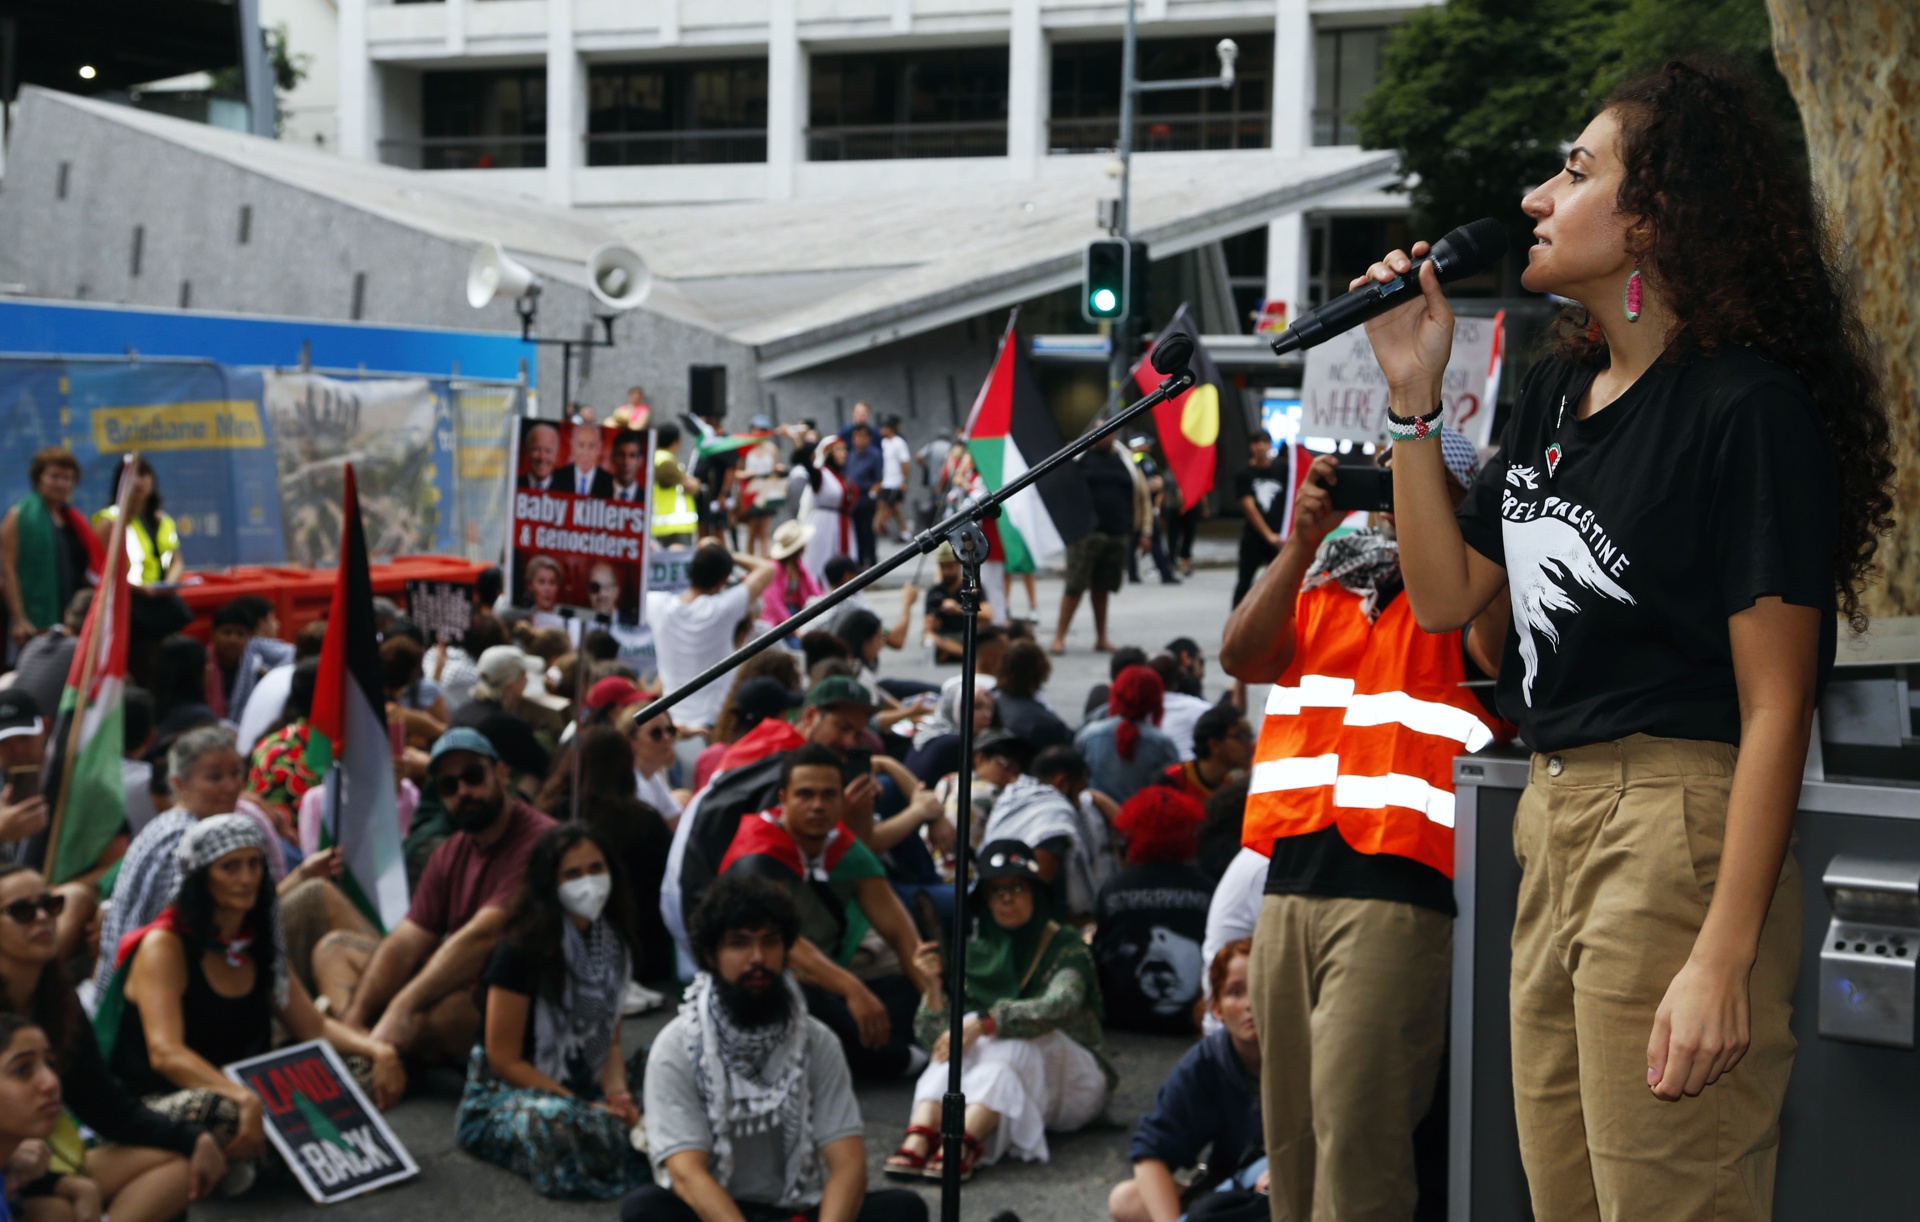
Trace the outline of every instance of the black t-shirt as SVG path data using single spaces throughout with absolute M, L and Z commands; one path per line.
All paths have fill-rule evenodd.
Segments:
M 486 986 L 499 988 L 532 999 L 538 998 L 541 991 L 543 965 L 535 957 L 526 956 L 504 939 L 496 944 L 487 961 L 481 978 Z M 536 1024 L 530 1008 L 523 1035 L 522 1057 L 531 1063 L 536 1051 Z M 484 1034 L 484 990 L 481 1008 L 483 1015 L 481 1029 Z
M 1093 449 L 1084 453 L 1078 460 L 1087 484 L 1097 532 L 1130 540 L 1134 535 L 1134 496 L 1133 477 L 1127 466 L 1129 460 L 1118 452 Z
M 1193 865 L 1161 862 L 1125 867 L 1103 884 L 1096 903 L 1096 933 L 1092 944 L 1108 1023 L 1137 1030 L 1189 1032 L 1193 1026 L 1192 1009 L 1201 989 L 1206 968 L 1201 955 L 1212 885 Z
M 1270 895 L 1303 894 L 1341 898 L 1373 899 L 1414 904 L 1453 916 L 1457 913 L 1451 881 L 1444 873 L 1424 863 L 1389 853 L 1367 854 L 1350 847 L 1334 825 L 1313 832 L 1274 840 L 1264 893 Z
M 937 582 L 927 590 L 924 601 L 925 615 L 937 617 L 937 636 L 959 639 L 964 633 L 965 617 L 963 613 L 946 611 L 942 604 L 950 598 L 958 604 L 959 586 L 949 587 Z
M 1466 543 L 1507 570 L 1514 612 L 1498 680 L 1498 706 L 1534 751 L 1551 751 L 1622 738 L 1635 733 L 1738 744 L 1741 726 L 1727 620 L 1768 594 L 1821 611 L 1816 695 L 1825 688 L 1835 651 L 1838 494 L 1833 458 L 1810 395 L 1794 375 L 1750 350 L 1736 349 L 1717 356 L 1658 362 L 1612 404 L 1583 420 L 1576 413 L 1596 370 L 1549 359 L 1529 371 L 1498 455 L 1483 470 L 1457 516 Z
M 1288 510 L 1283 467 L 1271 461 L 1268 466 L 1261 468 L 1248 467 L 1235 474 L 1233 490 L 1235 507 L 1239 508 L 1246 497 L 1251 496 L 1267 526 L 1277 532 L 1283 528 Z M 1246 522 L 1243 515 L 1242 538 L 1265 543 L 1265 538 L 1256 532 L 1251 522 Z

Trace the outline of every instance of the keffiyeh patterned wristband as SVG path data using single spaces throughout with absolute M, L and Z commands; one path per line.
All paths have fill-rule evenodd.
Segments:
M 1390 406 L 1387 411 L 1387 433 L 1390 439 L 1396 441 L 1420 440 L 1440 432 L 1440 423 L 1444 410 L 1444 402 L 1425 415 L 1414 417 L 1405 417 L 1395 414 Z

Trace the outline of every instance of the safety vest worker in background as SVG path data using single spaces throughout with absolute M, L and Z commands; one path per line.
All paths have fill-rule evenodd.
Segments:
M 1469 629 L 1431 636 L 1418 626 L 1403 594 L 1391 521 L 1330 537 L 1347 514 L 1333 508 L 1328 487 L 1338 460 L 1316 458 L 1296 498 L 1290 536 L 1228 621 L 1220 656 L 1223 667 L 1243 683 L 1273 683 L 1259 735 L 1243 825 L 1242 844 L 1269 857 L 1249 978 L 1263 1055 L 1262 1102 L 1275 1219 L 1341 1218 L 1344 1222 L 1409 1222 L 1419 1196 L 1412 1135 L 1432 1103 L 1446 1033 L 1453 915 L 1453 759 L 1495 742 L 1504 725 L 1463 682 L 1496 670 L 1509 619 L 1505 590 Z M 1463 436 L 1449 432 L 1442 445 L 1458 503 L 1472 478 L 1476 453 Z
M 184 570 L 178 533 L 174 518 L 159 509 L 160 495 L 154 470 L 146 458 L 135 458 L 130 475 L 124 466 L 116 480 L 115 501 L 92 515 L 91 524 L 103 546 L 107 541 L 111 526 L 118 513 L 118 480 L 131 477 L 135 483 L 130 496 L 130 520 L 125 534 L 130 583 L 138 587 L 180 580 Z
M 663 422 L 655 426 L 656 452 L 654 458 L 654 505 L 650 530 L 654 540 L 662 546 L 690 546 L 695 542 L 699 525 L 697 493 L 698 484 L 686 474 L 677 457 L 676 448 L 681 434 L 676 424 Z

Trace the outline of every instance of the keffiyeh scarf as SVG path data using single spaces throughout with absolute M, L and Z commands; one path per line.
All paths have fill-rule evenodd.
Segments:
M 535 1031 L 533 1064 L 542 1073 L 581 1097 L 597 1096 L 599 1083 L 620 1018 L 620 1006 L 630 975 L 629 951 L 604 917 L 595 920 L 584 933 L 570 919 L 562 920 L 562 946 L 566 967 L 564 991 L 559 998 L 537 995 L 533 1007 Z
M 1335 581 L 1344 589 L 1362 598 L 1361 609 L 1370 622 L 1376 620 L 1381 611 L 1402 588 L 1397 540 L 1390 532 L 1376 528 L 1368 528 L 1327 539 L 1308 571 L 1305 586 L 1310 589 Z
M 778 1132 L 784 1162 L 781 1207 L 809 1208 L 820 1203 L 825 1181 L 825 1168 L 814 1142 L 807 1076 L 808 1054 L 805 998 L 791 972 L 782 976 L 790 1000 L 787 1020 L 759 1029 L 741 1029 L 731 1021 L 708 972 L 700 972 L 689 987 L 681 1008 L 695 1053 L 695 1082 L 713 1137 L 712 1161 L 714 1178 L 723 1185 L 732 1181 L 736 1139 L 766 1132 Z

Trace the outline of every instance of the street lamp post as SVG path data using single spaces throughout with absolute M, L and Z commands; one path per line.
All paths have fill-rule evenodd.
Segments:
M 1215 48 L 1222 67 L 1218 76 L 1146 82 L 1137 79 L 1137 51 L 1136 0 L 1127 0 L 1122 59 L 1122 91 L 1119 140 L 1117 150 L 1120 163 L 1120 196 L 1114 215 L 1114 236 L 1130 238 L 1130 172 L 1134 138 L 1136 95 L 1141 93 L 1210 88 L 1230 89 L 1235 81 L 1235 63 L 1238 52 L 1237 44 L 1230 38 L 1221 39 Z M 1108 406 L 1116 405 L 1132 357 L 1133 317 L 1143 303 L 1131 302 L 1127 316 L 1113 321 Z

